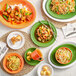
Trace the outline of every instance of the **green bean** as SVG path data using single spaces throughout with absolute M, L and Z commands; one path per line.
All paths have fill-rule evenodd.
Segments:
M 22 14 L 22 9 L 20 9 L 20 13 Z
M 6 4 L 6 8 L 5 10 L 6 12 L 8 8 L 8 4 Z
M 31 15 L 33 13 L 28 14 Z
M 8 20 L 8 17 L 5 15 L 2 16 L 7 20 Z

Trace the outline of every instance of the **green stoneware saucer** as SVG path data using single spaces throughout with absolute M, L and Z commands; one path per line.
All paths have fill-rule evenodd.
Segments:
M 34 24 L 31 30 L 31 38 L 33 42 L 37 45 L 41 47 L 46 47 L 52 45 L 55 41 L 57 36 L 57 32 L 55 26 L 51 23 L 47 21 L 41 20 L 43 21 L 40 21 Z M 50 26 L 52 29 L 54 34 L 52 39 L 49 41 L 45 43 L 40 42 L 36 39 L 35 34 L 35 30 L 42 24 L 44 24 Z
M 68 14 L 63 15 L 59 15 L 52 11 L 51 12 L 50 5 L 52 0 L 47 0 L 45 7 L 47 12 L 48 12 L 48 14 L 55 18 L 60 19 L 68 19 L 74 17 L 76 14 L 76 5 L 75 8 L 75 12 L 72 12 Z M 75 1 L 76 3 L 76 0 Z
M 27 50 L 26 51 L 24 55 L 24 58 L 26 62 L 30 65 L 34 65 L 33 66 L 38 64 L 39 63 L 41 62 L 36 60 L 31 59 L 31 61 L 28 61 L 27 58 L 27 52 L 31 51 L 32 52 L 37 48 L 30 48 Z
M 64 44 L 58 45 L 58 46 L 52 49 L 51 50 L 48 57 L 50 64 L 54 66 L 56 68 L 61 68 L 59 69 L 66 68 L 67 68 L 71 66 L 75 63 L 76 63 L 76 45 L 75 47 L 76 43 L 74 46 L 74 44 L 66 43 Z M 58 63 L 56 59 L 55 58 L 55 54 L 58 49 L 62 47 L 66 47 L 69 48 L 72 52 L 72 60 L 67 64 L 62 64 Z

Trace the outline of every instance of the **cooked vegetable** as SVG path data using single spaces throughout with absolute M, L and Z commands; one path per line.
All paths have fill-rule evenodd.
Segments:
M 59 48 L 56 52 L 55 57 L 58 62 L 62 64 L 66 64 L 70 62 L 72 58 L 72 53 L 70 49 L 65 47 L 63 47 Z
M 47 71 L 48 69 L 48 67 L 46 66 L 44 66 L 42 67 L 43 71 Z
M 41 71 L 41 75 L 46 75 L 46 71 Z
M 51 75 L 51 72 L 50 71 L 46 71 L 46 75 L 50 75 L 49 76 Z
M 2 15 L 5 20 L 11 22 L 13 24 L 21 24 L 19 23 L 30 21 L 32 18 L 32 11 L 27 9 L 28 8 L 24 8 L 26 7 L 21 5 L 22 8 L 21 9 L 19 5 L 14 6 L 16 5 L 10 5 L 6 4 L 6 8 L 2 11 Z M 13 8 L 12 9 L 12 7 L 13 7 Z
M 33 52 L 29 51 L 27 53 L 27 60 L 30 61 L 31 61 L 32 57 L 31 59 L 31 53 Z
M 27 54 L 27 55 L 31 55 L 32 52 L 30 50 Z
M 45 75 L 46 76 L 51 76 L 51 68 L 48 67 L 50 66 L 45 65 L 42 67 L 41 74 L 40 72 L 41 76 Z
M 6 4 L 6 8 L 5 10 L 6 12 L 8 8 L 8 4 Z
M 52 39 L 53 35 L 52 29 L 46 25 L 41 25 L 36 29 L 35 34 L 37 40 L 43 43 L 48 41 Z
M 28 62 L 29 61 L 31 61 L 31 56 L 29 54 L 27 57 Z
M 23 13 L 21 8 L 20 11 L 21 15 Z
M 22 40 L 22 37 L 19 35 L 15 36 L 17 37 L 13 37 L 12 36 L 11 41 L 14 45 L 15 43 Z
M 21 63 L 19 58 L 16 56 L 11 56 L 7 58 L 7 65 L 6 63 L 7 68 L 13 71 L 18 70 L 20 66 L 20 62 Z
M 61 14 L 66 14 L 71 12 L 75 12 L 75 1 L 73 0 L 52 0 L 50 7 L 52 11 L 58 14 L 58 15 Z
M 32 13 L 29 13 L 30 16 Z
M 3 15 L 4 19 L 8 20 L 8 17 L 5 15 Z

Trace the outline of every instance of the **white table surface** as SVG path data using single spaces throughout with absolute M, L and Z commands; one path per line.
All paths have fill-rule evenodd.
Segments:
M 38 68 L 40 64 L 42 64 L 46 62 L 48 63 L 48 58 L 47 60 L 48 56 L 49 50 L 55 45 L 58 43 L 62 42 L 63 41 L 71 41 L 76 42 L 76 37 L 71 38 L 67 39 L 64 38 L 63 34 L 61 29 L 57 29 L 57 32 L 58 34 L 56 42 L 51 46 L 44 48 L 40 48 L 42 52 L 44 57 L 44 61 L 43 61 L 39 64 L 29 73 L 23 76 L 37 76 L 37 68 Z M 43 20 L 43 18 L 41 14 L 41 8 L 40 10 L 41 6 L 41 2 L 40 4 L 41 0 L 29 0 L 35 7 L 37 12 L 37 16 L 35 22 L 31 25 L 28 27 L 23 29 L 19 29 L 21 30 L 28 33 L 29 35 L 30 31 L 30 30 L 33 25 L 33 24 L 38 21 L 39 20 Z M 75 65 L 70 68 L 61 70 L 54 68 L 54 76 L 76 76 L 76 65 Z M 12 30 L 16 30 L 15 29 L 11 29 L 7 27 L 0 23 L 0 37 L 6 33 Z M 0 76 L 9 76 L 7 74 L 0 69 Z

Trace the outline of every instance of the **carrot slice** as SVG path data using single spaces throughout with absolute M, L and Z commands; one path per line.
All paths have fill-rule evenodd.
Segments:
M 68 1 L 65 2 L 68 4 Z
M 74 2 L 74 0 L 71 1 Z
M 59 12 L 56 13 L 59 15 Z
M 59 4 L 59 2 L 56 2 L 56 4 Z

